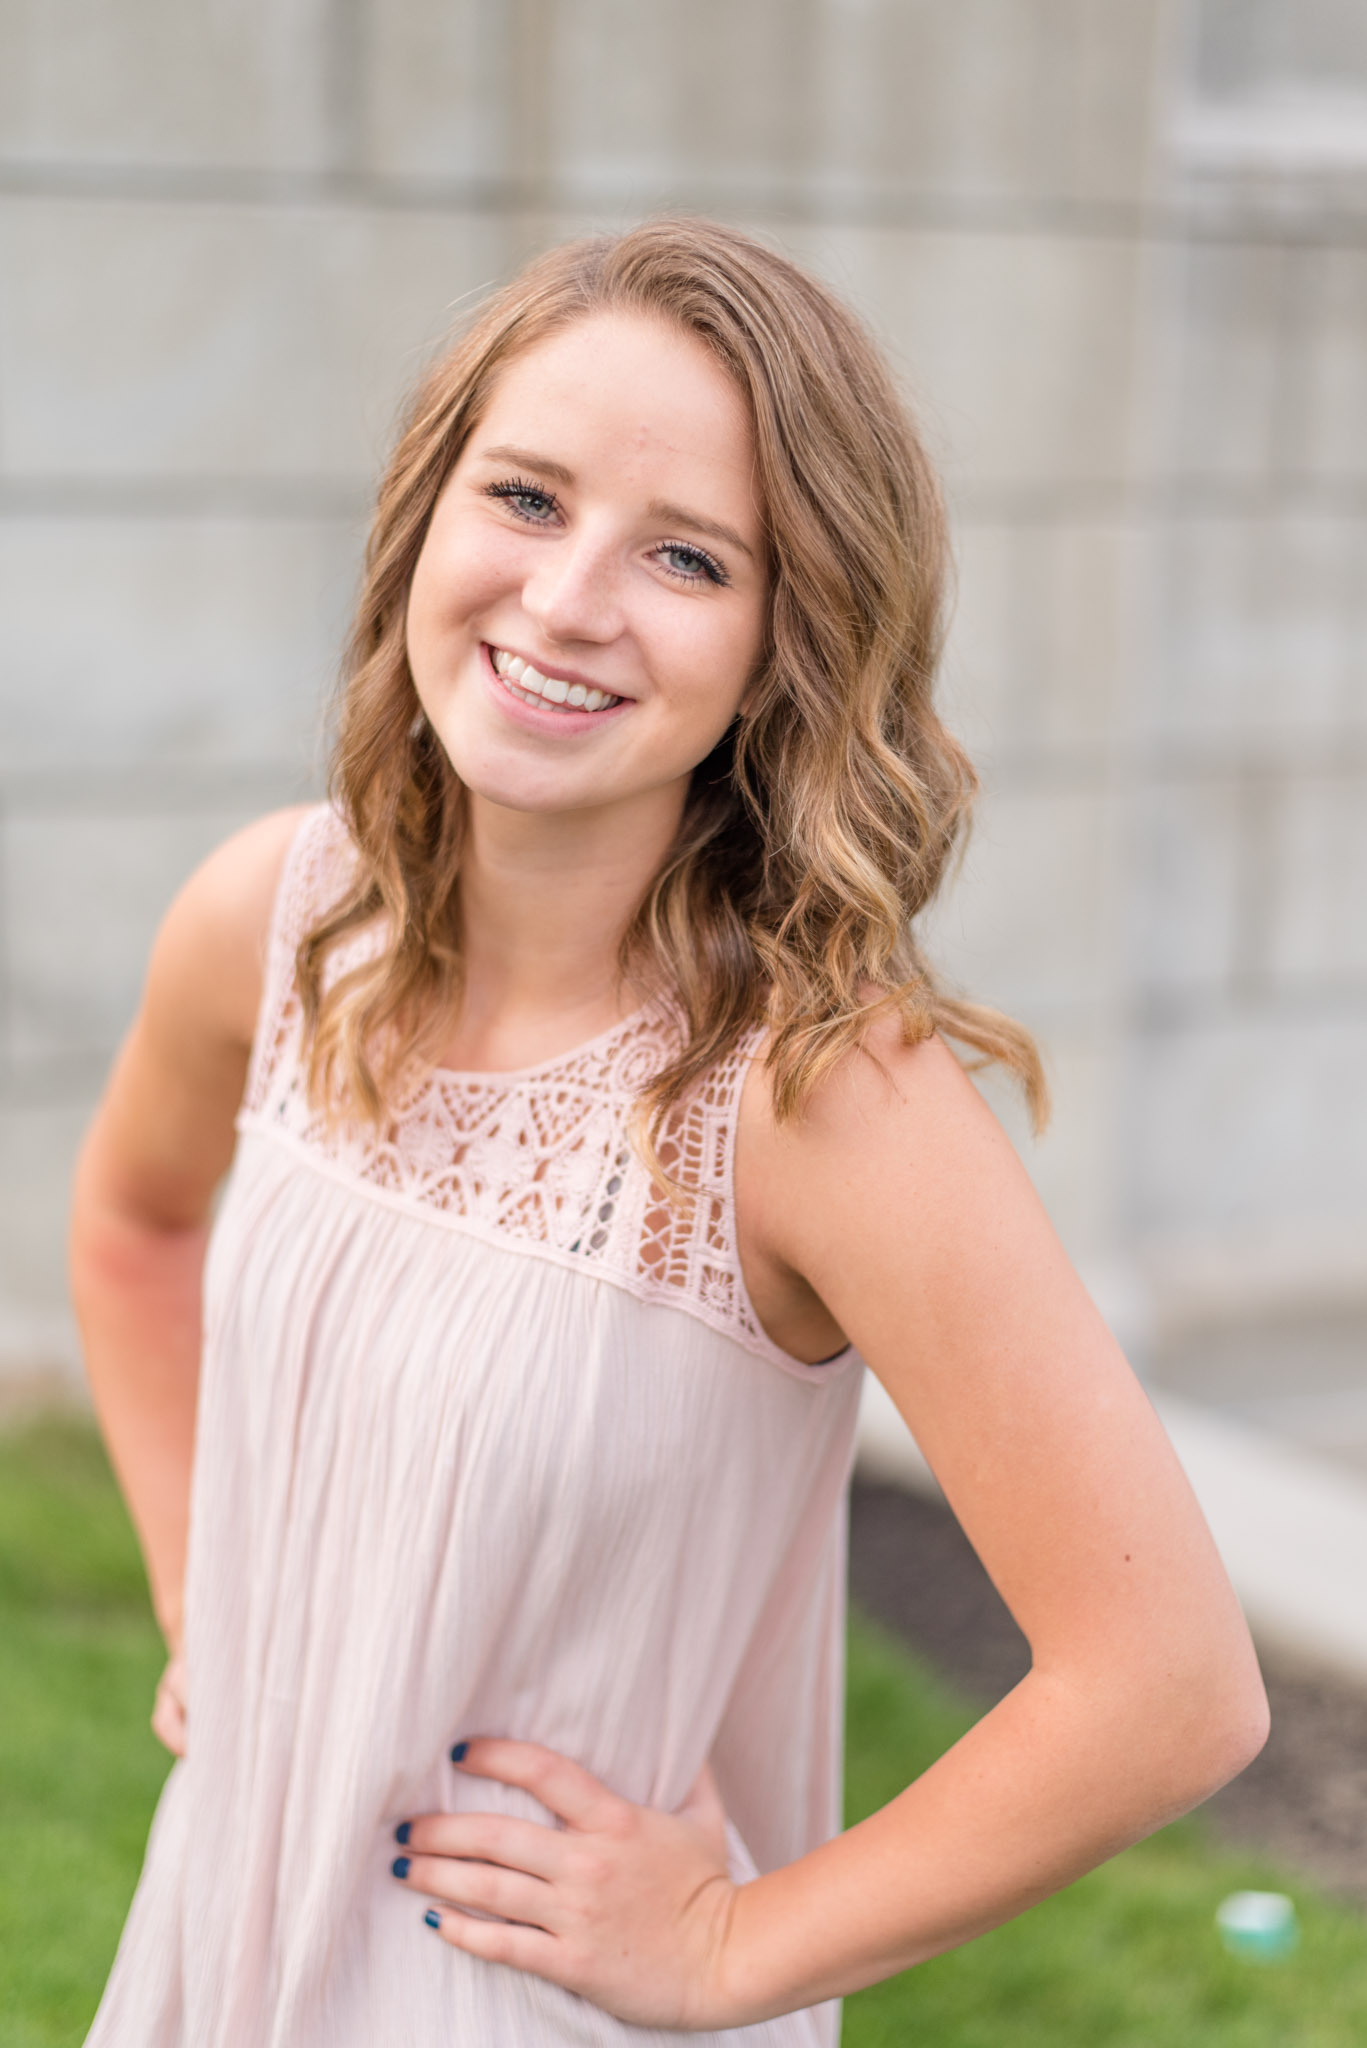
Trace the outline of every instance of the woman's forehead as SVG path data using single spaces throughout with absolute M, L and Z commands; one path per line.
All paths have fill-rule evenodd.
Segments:
M 706 474 L 712 485 L 753 499 L 754 445 L 747 402 L 730 374 L 704 342 L 669 322 L 633 312 L 609 311 L 587 315 L 531 344 L 510 361 L 498 379 L 466 446 L 473 457 L 490 448 L 539 446 L 546 461 L 576 472 L 616 464 Z

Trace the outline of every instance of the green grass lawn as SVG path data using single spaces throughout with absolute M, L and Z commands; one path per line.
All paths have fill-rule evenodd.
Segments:
M 152 1692 L 163 1661 L 133 1538 L 98 1442 L 87 1426 L 53 1423 L 0 1440 L 0 1910 L 0 2044 L 8 2048 L 80 2042 L 97 2003 L 139 1867 L 150 1815 L 169 1762 L 147 1727 Z
M 1357 2048 L 1367 2039 L 1367 1928 L 1360 1916 L 1259 1858 L 1215 1847 L 1198 1819 L 1189 1819 L 1149 1839 L 1012 1923 L 846 2002 L 844 2048 L 1172 2048 Z M 972 1715 L 897 1644 L 858 1621 L 851 1634 L 847 1752 L 847 1816 L 852 1821 L 884 1803 L 963 1731 Z M 1228 1892 L 1242 1888 L 1288 1891 L 1297 1903 L 1303 1938 L 1297 1955 L 1274 1965 L 1235 1960 L 1222 1952 L 1214 1925 L 1215 1908 Z
M 0 1963 L 0 2048 L 51 2048 L 80 2043 L 111 1959 L 166 1763 L 146 1724 L 161 1655 L 130 1533 L 95 1439 L 80 1423 L 49 1424 L 0 1440 Z M 1261 1861 L 1216 1850 L 1190 1821 L 1133 1850 L 1006 1928 L 848 2002 L 844 2048 L 851 2048 L 1338 2048 L 1360 2048 L 1367 2035 L 1367 1925 Z M 848 1800 L 852 1820 L 887 1799 L 957 1737 L 971 1714 L 895 1643 L 858 1621 L 851 1633 Z M 1240 1887 L 1287 1889 L 1297 1900 L 1304 1932 L 1300 1953 L 1281 1964 L 1260 1967 L 1225 1957 L 1216 1940 L 1212 1914 L 1223 1894 Z

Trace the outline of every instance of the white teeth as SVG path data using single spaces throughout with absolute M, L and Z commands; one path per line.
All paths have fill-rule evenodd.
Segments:
M 528 703 L 545 705 L 561 705 L 593 711 L 614 706 L 623 700 L 597 688 L 576 683 L 568 685 L 562 678 L 546 677 L 531 664 L 505 650 L 490 648 L 492 666 L 512 693 Z

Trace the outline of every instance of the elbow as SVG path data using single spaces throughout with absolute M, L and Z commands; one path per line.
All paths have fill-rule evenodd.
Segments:
M 1210 1798 L 1251 1764 L 1269 1739 L 1270 1717 L 1266 1691 L 1253 1646 L 1240 1620 L 1237 1631 L 1223 1630 L 1220 1643 L 1194 1643 L 1190 1637 L 1164 1645 L 1148 1640 L 1141 1664 L 1118 1658 L 1108 1674 L 1108 1729 L 1127 1759 L 1126 1781 L 1139 1834 L 1166 1824 Z
M 1270 1708 L 1264 1683 L 1254 1658 L 1251 1673 L 1236 1699 L 1225 1710 L 1221 1726 L 1222 1762 L 1215 1789 L 1237 1776 L 1253 1762 L 1265 1747 L 1271 1728 Z
M 1205 1801 L 1245 1770 L 1264 1748 L 1270 1731 L 1270 1711 L 1265 1687 L 1250 1643 L 1246 1654 L 1224 1662 L 1222 1668 L 1206 1673 L 1205 1682 L 1192 1687 L 1172 1748 L 1181 1811 Z

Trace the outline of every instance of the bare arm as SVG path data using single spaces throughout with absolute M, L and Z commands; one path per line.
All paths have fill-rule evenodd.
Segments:
M 265 936 L 278 875 L 299 811 L 264 818 L 225 844 L 192 877 L 169 910 L 153 951 L 142 1006 L 117 1059 L 77 1162 L 70 1233 L 71 1283 L 96 1410 L 143 1548 L 156 1614 L 174 1657 L 180 1642 L 185 1545 L 200 1343 L 200 1283 L 212 1195 L 229 1163 L 261 989 Z
M 948 1753 L 881 1811 L 793 1864 L 738 1887 L 730 1883 L 714 1793 L 703 1781 L 683 1815 L 632 1807 L 567 1759 L 530 1744 L 478 1738 L 458 1759 L 474 1774 L 526 1787 L 565 1822 L 553 1832 L 487 1815 L 421 1816 L 408 1827 L 395 1875 L 442 1902 L 431 1923 L 452 1946 L 546 1975 L 635 2023 L 687 2028 L 736 2027 L 861 1988 L 968 1939 L 1022 1910 L 1207 1795 L 1250 1760 L 1266 1735 L 1266 1705 L 1248 1634 L 1202 1518 L 1154 1412 L 1072 1270 L 1009 1142 L 943 1044 L 903 1048 L 890 1028 L 822 1085 L 801 1124 L 776 1128 L 756 1075 L 743 1110 L 737 1194 L 753 1287 L 787 1309 L 772 1326 L 815 1332 L 811 1356 L 843 1328 L 882 1379 L 920 1442 L 977 1550 L 1032 1645 L 1032 1672 Z
M 1033 1651 L 1033 1668 L 1021 1684 L 895 1802 L 822 1849 L 738 1893 L 729 1942 L 742 2008 L 752 2015 L 858 1988 L 965 1940 L 1018 1912 L 1205 1797 L 1250 1761 L 1266 1735 L 1266 1705 L 1248 1633 L 1202 1517 L 1152 1408 L 1075 1274 L 1004 1134 L 942 1043 L 904 1049 L 890 1031 L 821 1093 L 803 1126 L 761 1129 L 748 1190 L 767 1246 L 809 1284 L 891 1392 Z

